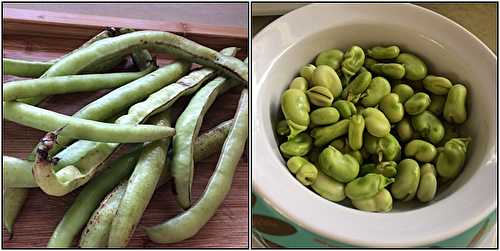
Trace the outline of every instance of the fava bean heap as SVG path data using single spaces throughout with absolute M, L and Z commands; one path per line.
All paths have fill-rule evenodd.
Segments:
M 281 97 L 281 109 L 285 118 L 277 123 L 276 129 L 280 142 L 280 149 L 288 168 L 304 186 L 309 186 L 322 197 L 330 201 L 339 202 L 348 198 L 354 207 L 364 211 L 387 212 L 393 209 L 393 199 L 409 201 L 415 198 L 424 203 L 433 200 L 439 187 L 457 176 L 464 166 L 468 146 L 472 138 L 459 135 L 457 128 L 467 120 L 466 100 L 468 91 L 464 85 L 452 82 L 443 76 L 430 75 L 426 64 L 416 55 L 401 51 L 398 46 L 381 47 L 377 46 L 367 50 L 355 45 L 345 51 L 334 49 L 326 50 L 317 55 L 314 64 L 308 64 L 302 67 L 298 77 L 294 78 Z

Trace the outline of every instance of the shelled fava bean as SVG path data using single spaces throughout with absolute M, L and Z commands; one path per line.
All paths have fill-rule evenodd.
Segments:
M 285 118 L 275 124 L 280 143 L 279 149 L 287 162 L 287 167 L 301 184 L 308 186 L 325 199 L 336 202 L 350 199 L 353 206 L 361 210 L 375 212 L 387 212 L 393 209 L 393 199 L 404 201 L 416 199 L 423 203 L 432 201 L 441 185 L 456 177 L 461 171 L 466 161 L 467 148 L 472 138 L 459 136 L 458 127 L 467 121 L 467 88 L 442 76 L 430 74 L 424 61 L 414 54 L 401 51 L 399 47 L 394 45 L 386 47 L 378 46 L 366 50 L 355 45 L 346 50 L 332 49 L 319 53 L 313 63 L 304 65 L 281 97 L 281 108 Z

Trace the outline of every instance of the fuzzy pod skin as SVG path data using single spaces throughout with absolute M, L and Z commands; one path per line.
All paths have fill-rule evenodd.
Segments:
M 121 56 L 139 49 L 146 49 L 162 53 L 166 53 L 177 57 L 209 67 L 213 67 L 234 78 L 244 83 L 248 83 L 248 68 L 246 64 L 239 60 L 233 57 L 227 56 L 182 37 L 171 33 L 158 31 L 138 31 L 98 41 L 62 59 L 52 66 L 45 74 L 48 76 L 53 76 L 72 75 L 77 73 L 87 66 L 99 63 L 106 58 Z
M 190 207 L 191 203 L 191 189 L 194 169 L 193 146 L 194 141 L 198 135 L 204 116 L 217 97 L 229 89 L 236 86 L 238 82 L 230 81 L 223 77 L 217 77 L 199 90 L 193 97 L 186 108 L 176 121 L 175 127 L 177 132 L 173 142 L 172 170 L 172 174 L 174 178 L 176 198 L 179 205 L 185 209 Z
M 159 225 L 147 228 L 145 231 L 149 238 L 155 242 L 162 243 L 172 243 L 187 239 L 195 235 L 208 221 L 215 213 L 217 209 L 222 203 L 230 189 L 234 173 L 245 147 L 245 143 L 248 136 L 248 93 L 246 89 L 242 93 L 236 114 L 234 120 L 234 124 L 225 142 L 214 173 L 211 178 L 204 192 L 198 201 L 190 209 L 179 215 Z
M 5 187 L 18 188 L 27 188 L 38 187 L 38 186 L 33 177 L 32 172 L 33 162 L 28 161 L 4 155 L 2 158 L 3 162 L 3 184 Z
M 49 62 L 45 62 L 31 61 L 14 59 L 4 58 L 2 59 L 3 67 L 3 75 L 11 75 L 20 77 L 37 78 L 43 75 L 53 64 Z
M 17 217 L 23 206 L 26 200 L 28 195 L 29 189 L 21 188 L 12 188 L 6 187 L 3 191 L 3 224 L 12 238 L 13 232 L 13 227 Z
M 85 186 L 75 199 L 73 203 L 65 213 L 64 217 L 59 223 L 49 242 L 49 246 L 56 247 L 70 247 L 73 239 L 85 225 L 93 212 L 98 206 L 100 202 L 106 195 L 109 192 L 123 180 L 131 174 L 139 157 L 142 147 L 140 147 L 124 155 L 111 163 L 108 168 L 92 179 L 88 186 Z M 201 160 L 219 151 L 223 144 L 233 124 L 233 121 L 226 121 L 198 137 L 195 143 L 195 147 L 194 151 L 195 161 Z M 160 185 L 164 184 L 171 178 L 169 168 L 165 168 L 160 178 Z M 103 232 L 109 231 L 110 223 L 109 225 Z M 87 242 L 88 243 L 98 241 L 94 239 Z M 93 245 L 102 245 L 97 242 Z M 107 246 L 107 238 L 104 246 Z M 118 206 L 116 205 L 115 212 Z

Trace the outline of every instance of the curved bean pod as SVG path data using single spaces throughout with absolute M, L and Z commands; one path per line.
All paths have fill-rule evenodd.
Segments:
M 29 189 L 19 188 L 10 188 L 6 187 L 3 191 L 3 223 L 12 238 L 13 232 L 13 226 L 17 217 L 23 206 L 25 201 L 26 201 Z
M 80 239 L 80 247 L 107 247 L 108 241 L 109 233 L 113 219 L 118 209 L 122 196 L 126 189 L 126 181 L 113 189 L 101 203 L 101 206 L 95 210 L 86 227 L 82 232 L 82 235 Z M 202 160 L 219 151 L 223 144 L 233 124 L 233 118 L 220 124 L 199 136 L 196 140 L 194 151 L 194 158 L 195 162 Z M 171 178 L 169 168 L 168 158 L 166 164 L 166 165 L 160 178 L 157 187 L 164 185 Z
M 234 124 L 225 142 L 214 173 L 209 181 L 205 191 L 196 204 L 184 213 L 159 225 L 151 227 L 146 229 L 146 233 L 151 240 L 162 243 L 171 243 L 189 238 L 196 234 L 208 221 L 214 214 L 223 201 L 230 189 L 233 176 L 240 158 L 243 153 L 248 135 L 248 93 L 245 88 L 242 93 L 234 120 Z
M 126 246 L 151 198 L 164 168 L 168 147 L 170 143 L 169 138 L 152 142 L 145 146 L 141 153 L 140 157 L 128 182 L 126 190 L 123 196 L 116 214 L 112 222 L 109 234 L 108 247 L 126 247 Z M 169 112 L 168 110 L 159 114 L 152 119 L 155 125 L 167 126 L 171 125 Z
M 4 154 L 3 158 L 3 186 L 8 187 L 25 188 L 36 187 L 38 186 L 33 177 L 32 172 L 33 162 L 28 161 L 19 159 L 14 157 L 6 156 Z
M 182 37 L 168 32 L 152 31 L 138 31 L 99 41 L 68 56 L 59 61 L 50 68 L 46 73 L 47 76 L 52 76 L 71 75 L 79 72 L 87 66 L 99 63 L 104 59 L 124 55 L 139 49 L 148 49 L 173 55 L 199 64 L 218 69 L 244 83 L 248 82 L 248 66 L 240 60 L 233 57 L 227 56 Z
M 2 59 L 3 67 L 3 75 L 10 75 L 22 77 L 28 77 L 32 78 L 39 77 L 49 69 L 54 63 L 47 62 L 31 61 L 14 59 L 4 58 Z

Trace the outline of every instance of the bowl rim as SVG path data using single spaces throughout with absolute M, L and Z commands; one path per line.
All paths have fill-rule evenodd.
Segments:
M 325 237 L 345 243 L 350 244 L 366 246 L 396 246 L 409 245 L 414 246 L 425 245 L 438 242 L 455 236 L 475 225 L 490 214 L 497 206 L 498 201 L 495 201 L 481 211 L 461 222 L 461 224 L 455 224 L 453 228 L 439 233 L 429 234 L 423 237 L 418 236 L 411 240 L 407 240 L 400 242 L 392 240 L 376 240 L 380 242 L 372 242 L 375 240 L 366 240 L 344 234 L 340 231 L 330 231 L 323 227 L 314 226 L 308 223 L 307 219 L 311 219 L 311 216 L 304 216 L 290 210 L 291 209 L 283 204 L 291 201 L 281 198 L 273 197 L 276 193 L 271 192 L 267 189 L 270 185 L 264 183 L 258 173 L 259 168 L 259 164 L 269 164 L 262 161 L 270 162 L 268 158 L 256 158 L 258 152 L 264 153 L 263 148 L 260 147 L 261 143 L 270 143 L 258 136 L 261 129 L 258 125 L 257 119 L 252 120 L 255 135 L 252 138 L 253 143 L 252 166 L 252 187 L 256 194 L 281 215 L 297 224 L 307 230 Z M 484 43 L 471 33 L 461 26 L 453 21 L 443 16 L 425 8 L 407 3 L 401 4 L 390 3 L 392 5 L 401 8 L 405 8 L 409 11 L 445 22 L 448 27 L 475 41 L 477 47 L 487 50 L 487 54 L 496 60 L 496 56 Z M 258 33 L 252 41 L 253 46 L 257 45 L 265 39 L 265 34 L 280 25 L 284 25 L 288 22 L 290 18 L 296 18 L 306 14 L 308 12 L 318 10 L 318 6 L 322 5 L 320 9 L 325 7 L 324 3 L 319 4 L 312 4 L 296 9 L 277 19 Z M 273 65 L 276 58 L 271 58 L 262 65 L 263 68 L 267 68 L 262 76 L 255 76 L 253 73 L 253 88 L 256 89 L 252 99 L 254 109 L 259 111 L 258 106 L 257 94 L 261 88 L 261 84 L 264 80 L 270 65 Z M 317 203 L 322 204 L 329 203 L 335 210 L 344 211 L 349 214 L 360 216 L 369 214 L 373 217 L 384 218 L 381 214 L 368 213 L 344 207 L 328 201 L 319 197 Z M 497 166 L 497 152 L 496 147 L 484 156 L 492 155 L 492 161 L 488 162 L 488 165 Z M 405 212 L 391 213 L 391 215 L 403 215 L 420 211 L 430 211 L 423 208 Z M 358 4 L 340 4 L 336 3 L 334 7 L 351 7 Z M 292 176 L 289 175 L 283 179 L 287 182 L 296 182 Z M 253 57 L 252 64 L 258 64 L 259 58 Z M 378 7 L 387 5 L 388 4 L 369 4 Z M 300 196 L 293 199 L 304 199 Z M 326 8 L 332 8 L 330 3 Z M 498 179 L 495 181 L 498 186 Z M 259 145 L 258 149 L 254 146 Z M 279 57 L 280 54 L 274 56 Z M 310 193 L 314 194 L 311 190 Z

